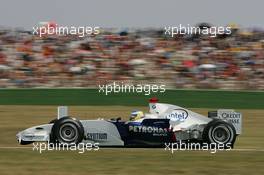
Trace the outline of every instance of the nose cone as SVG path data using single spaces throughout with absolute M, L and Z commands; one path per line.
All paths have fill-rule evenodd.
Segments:
M 19 132 L 16 134 L 16 138 L 19 143 L 21 143 L 21 132 Z
M 17 141 L 22 145 L 29 144 L 35 141 L 41 141 L 39 142 L 45 141 L 49 141 L 49 135 L 51 131 L 52 124 L 45 124 L 43 125 L 33 126 L 33 127 L 26 129 L 17 133 L 16 136 Z
M 25 136 L 24 131 L 20 131 L 22 132 L 18 132 L 16 135 L 16 138 L 19 144 L 21 145 L 25 145 L 33 143 L 33 141 L 24 141 L 22 138 L 24 133 Z

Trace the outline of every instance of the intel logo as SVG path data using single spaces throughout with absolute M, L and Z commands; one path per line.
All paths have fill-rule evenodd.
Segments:
M 188 117 L 188 112 L 186 110 L 180 109 L 176 109 L 174 110 L 169 114 L 165 117 L 174 121 L 183 121 L 187 119 Z

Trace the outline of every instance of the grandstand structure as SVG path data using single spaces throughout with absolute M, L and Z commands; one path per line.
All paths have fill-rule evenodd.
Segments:
M 196 88 L 207 89 L 243 89 L 264 90 L 264 32 L 260 30 L 247 30 L 236 28 L 232 29 L 232 35 L 218 35 L 217 37 L 190 35 L 179 35 L 172 38 L 165 35 L 163 29 L 137 29 L 122 31 L 104 29 L 99 35 L 89 36 L 81 38 L 73 35 L 61 36 L 49 36 L 41 37 L 34 35 L 29 31 L 5 29 L 0 29 L 0 88 L 33 88 L 46 87 L 50 88 L 65 87 L 76 87 L 93 88 L 101 84 L 111 83 L 112 81 L 135 84 L 165 84 L 167 88 L 183 88 L 192 89 Z

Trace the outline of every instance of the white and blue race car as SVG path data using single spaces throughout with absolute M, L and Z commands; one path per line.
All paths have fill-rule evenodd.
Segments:
M 50 123 L 32 127 L 18 133 L 16 136 L 20 144 L 29 144 L 33 142 L 46 142 L 68 144 L 90 143 L 93 144 L 98 142 L 100 146 L 119 147 L 151 147 L 162 146 L 166 143 L 189 141 L 197 142 L 201 143 L 228 144 L 233 147 L 236 137 L 241 134 L 242 130 L 241 126 L 242 122 L 242 114 L 233 110 L 227 109 L 221 109 L 208 112 L 208 116 L 204 116 L 195 112 L 179 106 L 162 103 L 158 103 L 157 98 L 151 98 L 149 104 L 149 113 L 138 119 L 131 121 L 122 121 L 121 118 L 106 120 L 102 119 L 92 120 L 80 120 L 68 116 L 68 110 L 66 106 L 62 106 L 58 107 L 58 117 Z

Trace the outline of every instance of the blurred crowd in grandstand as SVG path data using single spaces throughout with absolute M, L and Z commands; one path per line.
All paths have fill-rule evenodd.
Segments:
M 164 35 L 164 31 L 157 29 L 131 29 L 118 32 L 113 29 L 104 30 L 99 35 L 82 38 L 73 35 L 63 36 L 48 36 L 40 38 L 27 31 L 6 29 L 0 29 L 0 88 L 12 87 L 16 88 L 47 87 L 95 87 L 99 84 L 109 83 L 113 81 L 118 81 L 126 83 L 137 84 L 141 83 L 146 84 L 165 84 L 167 88 L 206 88 L 229 89 L 264 89 L 264 31 L 258 30 L 244 30 L 233 26 L 231 35 L 220 35 L 214 38 L 206 35 L 201 36 L 195 35 L 179 35 L 173 38 Z

